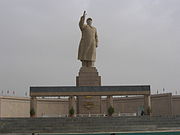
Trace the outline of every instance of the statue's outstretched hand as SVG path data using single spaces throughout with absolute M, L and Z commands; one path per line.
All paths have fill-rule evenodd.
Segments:
M 84 18 L 86 14 L 86 11 L 84 11 L 83 14 Z

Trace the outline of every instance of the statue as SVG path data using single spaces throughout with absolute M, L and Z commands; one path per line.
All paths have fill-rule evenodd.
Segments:
M 85 67 L 93 67 L 94 65 L 94 63 L 96 59 L 96 47 L 98 47 L 98 39 L 97 32 L 96 28 L 92 26 L 92 19 L 90 18 L 89 17 L 86 21 L 87 24 L 84 24 L 86 13 L 86 11 L 84 11 L 83 15 L 80 19 L 79 26 L 82 33 L 82 35 L 79 46 L 78 55 L 78 61 L 79 59 L 82 63 L 82 66 Z

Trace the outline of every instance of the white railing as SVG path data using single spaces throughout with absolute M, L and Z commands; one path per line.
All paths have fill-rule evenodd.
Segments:
M 137 116 L 137 113 L 119 113 L 118 116 Z
M 109 115 L 107 114 L 75 114 L 74 117 L 106 117 Z M 115 113 L 111 116 L 115 117 L 130 116 L 137 116 L 137 113 Z M 67 114 L 61 114 L 57 115 L 43 115 L 40 117 L 69 117 L 69 115 Z

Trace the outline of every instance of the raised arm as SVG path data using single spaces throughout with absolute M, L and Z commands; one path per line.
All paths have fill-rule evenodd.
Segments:
M 83 29 L 85 19 L 86 11 L 84 11 L 83 16 L 82 15 L 79 22 L 79 26 L 82 31 Z

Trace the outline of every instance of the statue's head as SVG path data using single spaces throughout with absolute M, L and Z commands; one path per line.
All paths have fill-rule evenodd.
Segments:
M 92 18 L 88 18 L 87 21 L 86 19 L 87 25 L 91 26 L 92 24 Z

